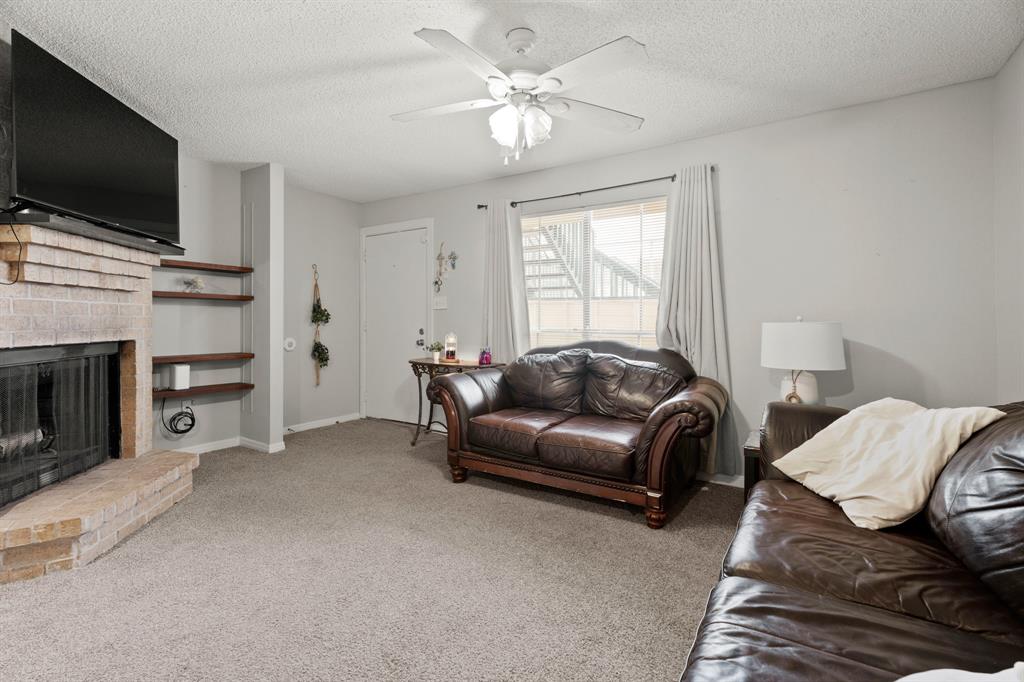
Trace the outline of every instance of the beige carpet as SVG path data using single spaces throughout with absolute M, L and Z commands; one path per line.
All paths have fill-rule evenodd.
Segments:
M 81 570 L 0 587 L 0 678 L 6 680 L 669 680 L 678 677 L 741 507 L 742 491 L 717 485 L 695 486 L 676 507 L 665 530 L 648 530 L 639 509 L 472 474 L 465 484 L 449 482 L 442 438 L 433 434 L 411 449 L 409 427 L 367 419 L 289 436 L 285 454 L 263 455 L 237 448 L 204 455 L 196 473 L 194 494 L 112 551 Z

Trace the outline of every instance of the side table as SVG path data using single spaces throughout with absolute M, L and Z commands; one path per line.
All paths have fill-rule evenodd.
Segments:
M 422 411 L 423 395 L 422 378 L 425 374 L 428 378 L 428 382 L 438 375 L 454 373 L 460 373 L 482 369 L 503 367 L 505 363 L 493 363 L 489 365 L 482 365 L 476 360 L 461 360 L 456 363 L 435 362 L 429 357 L 408 360 L 417 379 L 418 391 L 418 409 L 416 429 L 411 445 L 415 446 L 421 431 L 429 432 L 432 424 L 444 426 L 442 422 L 433 420 L 434 401 L 430 401 L 426 426 L 422 425 Z
M 746 441 L 743 446 L 744 470 L 744 487 L 745 497 L 748 496 L 751 489 L 761 478 L 760 466 L 760 430 L 755 430 L 750 432 Z

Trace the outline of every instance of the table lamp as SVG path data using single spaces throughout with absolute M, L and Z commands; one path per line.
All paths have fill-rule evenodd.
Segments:
M 794 403 L 818 403 L 818 390 L 816 377 L 808 370 L 823 371 L 846 369 L 841 322 L 807 322 L 798 317 L 796 322 L 762 322 L 761 366 L 771 368 L 790 370 L 790 375 L 782 379 L 780 395 L 784 401 Z

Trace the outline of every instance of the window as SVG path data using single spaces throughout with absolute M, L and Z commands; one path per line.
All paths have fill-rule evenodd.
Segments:
M 617 340 L 647 348 L 656 348 L 655 330 L 665 231 L 666 199 L 661 198 L 639 202 L 522 217 L 523 252 L 532 346 L 561 345 L 589 339 Z

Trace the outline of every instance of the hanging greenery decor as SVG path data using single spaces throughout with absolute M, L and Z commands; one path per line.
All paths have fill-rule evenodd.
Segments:
M 315 326 L 314 340 L 311 353 L 311 357 L 315 360 L 315 370 L 316 386 L 320 386 L 320 372 L 321 368 L 327 367 L 330 359 L 329 350 L 320 340 L 320 329 L 321 325 L 329 323 L 331 317 L 329 311 L 322 306 L 318 281 L 319 275 L 317 265 L 313 263 L 313 302 L 311 316 L 311 321 Z
M 329 323 L 331 316 L 328 310 L 322 306 L 319 300 L 316 300 L 313 305 L 311 320 L 313 324 L 320 325 Z
M 318 341 L 314 341 L 312 352 L 312 357 L 317 361 L 318 367 L 324 367 L 328 366 L 330 357 L 329 356 L 329 349 L 322 343 Z

